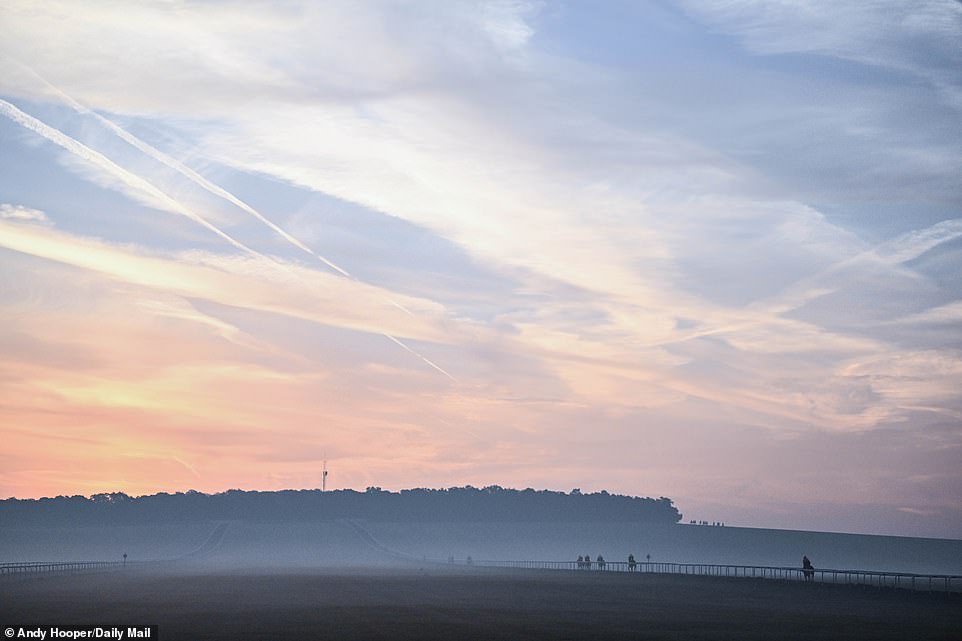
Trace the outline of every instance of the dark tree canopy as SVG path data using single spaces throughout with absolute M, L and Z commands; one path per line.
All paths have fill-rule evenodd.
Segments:
M 362 492 L 351 490 L 290 490 L 265 492 L 232 490 L 211 495 L 193 491 L 132 497 L 122 493 L 103 493 L 90 496 L 60 496 L 53 498 L 0 500 L 0 525 L 72 525 L 112 523 L 144 523 L 219 520 L 246 520 L 301 521 L 351 518 L 391 521 L 611 521 L 671 524 L 679 522 L 682 516 L 669 498 L 652 499 L 611 494 L 605 491 L 590 493 L 525 489 L 521 490 L 492 486 L 481 488 L 467 486 L 444 489 L 419 488 L 390 492 L 373 486 Z

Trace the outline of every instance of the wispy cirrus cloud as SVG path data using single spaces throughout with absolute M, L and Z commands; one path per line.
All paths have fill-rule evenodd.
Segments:
M 0 113 L 25 128 L 36 133 L 80 158 L 91 166 L 99 170 L 104 179 L 124 189 L 127 194 L 151 207 L 185 216 L 216 234 L 235 247 L 245 252 L 258 255 L 254 250 L 241 243 L 196 213 L 186 207 L 140 176 L 118 165 L 102 154 L 28 114 L 6 101 L 0 100 Z
M 34 222 L 47 222 L 48 218 L 44 212 L 37 209 L 6 203 L 0 204 L 0 218 L 11 220 Z
M 962 56 L 957 45 L 962 31 L 962 6 L 952 0 L 898 1 L 894 2 L 875 0 L 854 5 L 830 2 L 800 3 L 789 0 L 762 2 L 755 0 L 728 0 L 724 2 L 703 2 L 696 0 L 684 3 L 694 15 L 741 38 L 752 51 L 764 54 L 811 53 L 835 57 L 911 73 L 932 82 L 954 108 L 962 108 L 962 92 L 959 85 Z
M 141 176 L 118 165 L 102 154 L 90 148 L 60 131 L 25 113 L 6 101 L 0 100 L 0 112 L 18 124 L 40 135 L 70 152 L 101 172 L 101 177 L 119 185 L 126 191 L 150 206 L 185 216 L 209 230 L 236 248 L 258 259 L 271 263 L 267 257 L 237 240 L 218 226 L 172 197 Z M 313 252 L 300 242 L 245 203 L 159 151 L 136 138 L 98 115 L 98 119 L 124 140 L 201 186 L 206 190 L 235 204 L 293 245 L 313 256 L 342 275 L 354 279 L 351 275 L 322 256 Z M 450 373 L 393 335 L 384 333 L 386 338 L 440 373 L 453 380 Z M 410 311 L 394 299 L 387 298 L 391 304 L 410 314 Z M 78 103 L 68 98 L 72 107 L 82 109 Z
M 251 258 L 193 252 L 171 255 L 151 254 L 137 248 L 112 246 L 92 239 L 77 238 L 52 230 L 40 230 L 19 224 L 0 222 L 3 234 L 0 244 L 4 248 L 96 272 L 126 283 L 172 293 L 184 298 L 200 298 L 220 303 L 287 315 L 327 324 L 379 334 L 386 331 L 402 336 L 423 340 L 446 341 L 445 334 L 423 318 L 436 317 L 442 310 L 431 302 L 402 298 L 407 307 L 418 311 L 416 315 L 405 314 L 386 301 L 384 294 L 376 288 L 327 274 L 289 265 L 282 271 Z M 342 305 L 344 300 L 351 300 L 351 305 Z

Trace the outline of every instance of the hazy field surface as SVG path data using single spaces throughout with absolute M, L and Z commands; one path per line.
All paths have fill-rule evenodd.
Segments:
M 487 569 L 457 570 L 435 567 L 358 571 L 230 571 L 184 566 L 162 571 L 131 569 L 92 574 L 34 577 L 0 581 L 0 624 L 24 622 L 91 624 L 159 625 L 160 639 L 337 639 L 488 639 L 954 639 L 962 638 L 962 599 L 957 595 L 936 595 L 851 586 L 810 585 L 757 580 L 566 572 L 513 572 Z
M 292 523 L 276 522 L 235 522 L 231 523 L 221 543 L 206 558 L 209 562 L 224 565 L 275 567 L 292 566 L 356 566 L 381 565 L 392 560 L 360 538 L 356 531 L 343 522 L 329 521 L 325 522 Z
M 390 559 L 360 538 L 355 530 L 342 522 L 230 522 L 218 544 L 209 549 L 205 544 L 218 525 L 211 522 L 151 526 L 57 527 L 0 527 L 0 562 L 26 561 L 119 560 L 125 551 L 132 562 L 175 559 L 191 554 L 204 546 L 204 558 L 223 565 L 278 567 L 293 565 L 303 566 L 358 565 L 382 564 Z
M 74 527 L 0 525 L 0 562 L 42 561 L 107 560 L 119 560 L 125 551 L 131 559 L 146 560 L 169 559 L 187 554 L 196 549 L 203 543 L 215 528 L 215 524 L 208 522 L 115 526 L 111 527 L 86 526 Z
M 653 526 L 614 522 L 526 523 L 434 522 L 428 523 L 363 521 L 358 523 L 384 547 L 415 559 L 446 559 L 452 555 L 462 561 L 469 555 L 476 559 L 507 560 L 572 560 L 581 554 L 604 555 L 609 561 L 624 560 L 630 552 L 640 559 L 649 553 L 655 561 L 721 563 L 753 565 L 798 566 L 804 553 L 820 568 L 848 568 L 925 573 L 962 574 L 962 541 L 685 525 Z M 132 561 L 176 558 L 201 548 L 217 524 L 201 521 L 181 524 L 143 526 L 77 527 L 0 527 L 0 561 L 116 560 L 126 551 Z M 204 558 L 226 565 L 294 566 L 375 565 L 392 560 L 344 521 L 285 522 L 281 521 L 233 521 L 222 538 Z
M 802 554 L 809 556 L 818 568 L 888 570 L 905 572 L 962 574 L 962 541 L 795 531 L 682 525 L 652 526 L 616 522 L 526 523 L 420 523 L 364 522 L 363 526 L 383 545 L 415 557 L 446 558 L 451 555 L 462 560 L 469 554 L 475 559 L 512 560 L 574 560 L 578 555 L 589 554 L 594 558 L 600 553 L 609 561 L 625 560 L 630 553 L 641 559 L 651 553 L 652 560 L 677 562 L 783 566 L 800 566 Z

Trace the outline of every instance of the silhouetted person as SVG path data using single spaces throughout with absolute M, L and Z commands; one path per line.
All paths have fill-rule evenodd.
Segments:
M 629 554 L 628 559 L 628 568 L 630 572 L 634 572 L 636 569 L 637 564 L 635 558 L 633 554 Z
M 584 560 L 585 558 L 585 569 L 590 570 L 592 561 L 591 560 L 590 555 L 585 555 Z
M 126 565 L 127 555 L 128 557 L 127 553 L 123 553 L 123 562 L 124 566 Z
M 803 556 L 802 563 L 804 578 L 806 582 L 810 582 L 814 580 L 815 569 L 811 562 L 807 556 Z
M 579 555 L 577 559 L 577 568 L 579 569 L 583 569 L 584 565 L 584 561 L 583 557 Z
M 602 555 L 599 554 L 597 558 L 597 563 L 599 571 L 600 570 L 604 570 L 605 568 L 605 561 Z

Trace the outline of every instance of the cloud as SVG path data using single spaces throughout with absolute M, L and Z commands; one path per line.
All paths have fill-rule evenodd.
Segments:
M 154 208 L 185 216 L 216 234 L 235 247 L 251 254 L 259 256 L 257 252 L 236 240 L 201 216 L 187 208 L 143 178 L 121 167 L 102 154 L 90 148 L 60 131 L 25 113 L 7 101 L 0 100 L 0 113 L 23 127 L 40 135 L 78 157 L 94 168 L 101 172 L 103 177 L 136 200 Z
M 18 124 L 41 135 L 45 138 L 69 151 L 102 172 L 105 177 L 122 186 L 124 190 L 153 207 L 183 215 L 214 233 L 236 248 L 255 257 L 269 262 L 268 258 L 237 240 L 202 216 L 178 202 L 146 179 L 121 167 L 96 151 L 25 113 L 6 101 L 0 100 L 0 112 Z M 351 275 L 319 254 L 312 253 L 308 248 L 262 216 L 255 210 L 224 190 L 217 187 L 191 170 L 113 125 L 110 129 L 116 133 L 121 132 L 121 137 L 152 157 L 173 168 L 207 190 L 239 206 L 299 249 L 307 252 L 342 275 L 353 279 Z M 383 333 L 386 338 L 418 358 L 433 369 L 453 380 L 450 373 L 391 334 Z M 391 304 L 407 313 L 412 313 L 395 299 L 387 298 Z M 101 122 L 111 123 L 101 118 Z
M 801 3 L 785 0 L 762 2 L 758 0 L 728 0 L 724 2 L 706 2 L 695 0 L 684 3 L 693 14 L 726 31 L 737 34 L 751 50 L 761 54 L 804 53 L 821 54 L 912 73 L 930 81 L 955 108 L 962 108 L 962 91 L 958 90 L 959 66 L 962 59 L 957 43 L 962 34 L 962 7 L 954 0 L 875 0 L 853 4 L 826 1 Z
M 40 210 L 7 203 L 0 203 L 0 218 L 4 219 L 28 222 L 47 223 L 48 219 L 45 213 Z
M 30 2 L 5 3 L 2 16 L 6 24 L 15 25 L 20 37 L 0 43 L 0 52 L 8 58 L 26 60 L 49 80 L 84 104 L 95 105 L 122 100 L 117 112 L 153 112 L 161 105 L 168 114 L 207 115 L 215 119 L 225 103 L 248 104 L 258 95 L 269 100 L 334 102 L 407 91 L 421 91 L 463 79 L 483 80 L 499 73 L 492 61 L 508 59 L 531 37 L 526 18 L 534 12 L 533 2 L 476 2 L 465 0 L 432 7 L 403 6 L 387 1 L 358 4 L 346 1 L 269 6 L 246 3 L 211 5 L 137 5 L 113 1 L 89 8 L 86 21 L 73 21 L 78 9 L 69 2 L 55 1 L 40 6 Z M 26 47 L 34 37 L 43 37 L 51 23 L 63 23 L 62 39 L 56 49 Z M 10 93 L 8 83 L 16 83 L 23 75 L 13 70 L 0 81 L 0 92 Z M 74 73 L 87 71 L 80 83 Z M 62 54 L 74 51 L 73 63 Z M 59 66 L 68 62 L 73 69 L 69 72 Z M 117 89 L 130 88 L 127 98 Z M 100 72 L 111 67 L 112 78 Z M 110 38 L 105 40 L 103 28 L 109 28 Z M 270 49 L 268 59 L 260 53 Z M 115 56 L 120 48 L 127 55 Z
M 894 264 L 903 263 L 916 259 L 939 245 L 962 237 L 962 218 L 951 220 L 946 220 L 935 225 L 908 233 L 879 245 L 873 251 L 879 258 Z
M 818 322 L 783 319 L 785 313 L 840 286 L 838 279 L 821 277 L 803 291 L 798 286 L 827 262 L 840 262 L 865 249 L 865 244 L 811 208 L 793 202 L 762 201 L 740 193 L 736 177 L 744 168 L 692 142 L 645 131 L 629 131 L 573 111 L 558 110 L 535 125 L 538 138 L 550 137 L 551 146 L 515 127 L 534 123 L 527 114 L 503 116 L 439 86 L 434 93 L 412 96 L 399 92 L 383 95 L 360 110 L 346 101 L 308 102 L 273 101 L 271 105 L 224 106 L 220 126 L 202 139 L 205 153 L 235 167 L 281 177 L 301 185 L 407 219 L 455 241 L 477 259 L 499 269 L 524 270 L 526 280 L 550 279 L 583 292 L 582 304 L 604 321 L 571 328 L 548 306 L 534 323 L 521 323 L 502 313 L 498 318 L 522 332 L 520 339 L 581 397 L 618 405 L 637 394 L 640 383 L 682 394 L 730 401 L 761 412 L 825 425 L 852 426 L 851 411 L 834 412 L 831 398 L 818 404 L 820 417 L 809 413 L 802 398 L 794 409 L 778 408 L 782 401 L 746 377 L 739 381 L 751 391 L 737 392 L 715 380 L 685 381 L 671 370 L 689 359 L 679 345 L 713 335 L 725 341 L 725 358 L 764 378 L 754 353 L 773 360 L 808 351 L 814 378 L 818 368 L 880 346 L 874 339 L 825 330 Z M 554 73 L 549 60 L 524 68 L 493 53 L 486 65 L 519 73 Z M 522 104 L 546 107 L 550 97 L 519 88 Z M 677 330 L 676 316 L 699 319 L 695 330 Z M 577 358 L 583 356 L 604 362 L 591 376 Z M 687 190 L 702 190 L 700 197 L 677 195 L 679 175 L 684 175 Z M 499 95 L 480 101 L 497 108 Z M 649 364 L 632 374 L 638 358 Z M 723 295 L 725 287 L 737 292 L 737 299 Z M 571 162 L 570 151 L 577 150 L 579 162 Z
M 187 178 L 207 191 L 231 203 L 255 218 L 295 247 L 317 259 L 344 276 L 351 277 L 349 273 L 326 258 L 314 252 L 302 242 L 272 222 L 248 204 L 226 190 L 210 181 L 189 167 L 133 135 L 112 121 L 90 110 L 37 75 L 38 79 L 42 82 L 56 95 L 78 113 L 90 115 L 117 136 L 143 153 Z
M 446 334 L 436 322 L 427 322 L 426 318 L 444 313 L 438 306 L 428 301 L 399 297 L 406 307 L 417 311 L 414 316 L 399 311 L 378 288 L 289 264 L 282 270 L 248 257 L 234 257 L 198 252 L 167 256 L 76 237 L 52 230 L 0 222 L 0 246 L 20 252 L 96 272 L 125 283 L 172 293 L 182 297 L 200 298 L 228 305 L 249 308 L 331 325 L 380 334 L 384 333 L 421 340 L 447 342 Z

